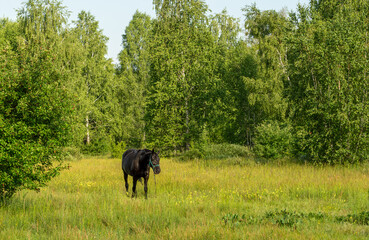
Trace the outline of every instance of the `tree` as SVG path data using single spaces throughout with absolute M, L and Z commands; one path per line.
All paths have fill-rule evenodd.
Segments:
M 258 77 L 258 56 L 245 40 L 239 40 L 236 46 L 232 48 L 226 63 L 227 68 L 225 74 L 222 78 L 221 90 L 218 92 L 223 95 L 222 102 L 225 110 L 222 117 L 218 118 L 225 121 L 214 125 L 223 129 L 223 140 L 229 143 L 246 145 L 250 146 L 252 143 L 252 139 L 255 126 L 255 107 L 249 103 L 249 92 L 246 86 L 244 78 L 248 78 L 253 79 Z
M 319 163 L 341 163 L 362 161 L 368 158 L 369 127 L 368 86 L 368 30 L 369 16 L 368 12 L 369 6 L 366 1 L 349 1 L 311 1 L 310 6 L 306 8 L 300 6 L 298 12 L 294 16 L 295 30 L 290 42 L 291 48 L 289 55 L 289 72 L 291 72 L 291 81 L 289 96 L 293 106 L 293 119 L 295 127 L 305 136 L 301 140 L 301 150 L 309 160 Z
M 254 50 L 257 54 L 257 74 L 253 77 L 243 77 L 249 104 L 249 116 L 245 117 L 250 120 L 247 122 L 252 134 L 256 126 L 262 122 L 268 120 L 275 120 L 284 121 L 287 108 L 287 100 L 285 97 L 285 86 L 289 84 L 289 75 L 287 71 L 287 55 L 288 47 L 285 42 L 291 27 L 288 19 L 284 11 L 278 12 L 273 10 L 261 11 L 254 5 L 246 7 L 244 10 L 246 18 L 245 26 L 248 32 L 249 39 L 253 45 Z
M 119 66 L 117 71 L 120 82 L 115 90 L 115 95 L 119 105 L 119 109 L 120 121 L 115 126 L 115 142 L 123 141 L 133 147 L 141 147 L 145 139 L 145 123 L 144 119 L 148 90 L 150 62 L 149 61 L 149 46 L 152 35 L 152 23 L 151 19 L 148 15 L 137 11 L 127 27 L 123 36 L 123 49 L 119 54 Z
M 84 123 L 85 134 L 84 141 L 88 151 L 107 151 L 109 146 L 107 137 L 111 123 L 116 118 L 112 116 L 111 107 L 111 102 L 107 100 L 111 98 L 114 78 L 114 70 L 110 60 L 105 58 L 107 51 L 106 45 L 108 38 L 104 36 L 101 29 L 99 29 L 98 22 L 89 12 L 82 11 L 78 15 L 78 19 L 75 23 L 74 31 L 83 49 L 83 53 L 81 71 L 81 78 L 75 84 L 76 93 L 79 97 L 81 103 L 79 110 L 81 112 L 80 121 Z
M 217 57 L 212 60 L 217 62 L 217 76 L 219 80 L 217 84 L 216 90 L 212 97 L 219 100 L 214 102 L 217 107 L 216 112 L 212 112 L 213 119 L 210 129 L 215 130 L 218 135 L 212 136 L 213 141 L 251 145 L 251 137 L 255 127 L 254 121 L 255 119 L 255 108 L 250 104 L 249 97 L 250 91 L 248 90 L 244 79 L 254 79 L 259 77 L 258 56 L 255 47 L 252 47 L 253 42 L 246 40 L 240 38 L 241 29 L 238 20 L 227 15 L 226 10 L 221 13 L 215 15 L 212 19 L 211 27 L 212 31 L 215 35 Z
M 1 27 L 0 36 L 4 29 L 9 32 L 9 25 L 13 34 L 5 35 L 5 42 L 0 40 L 0 93 L 0 198 L 10 198 L 17 191 L 23 189 L 37 190 L 58 173 L 63 167 L 61 159 L 61 147 L 67 144 L 71 135 L 68 119 L 72 112 L 72 104 L 68 89 L 69 74 L 63 71 L 63 61 L 58 58 L 63 51 L 63 34 L 67 15 L 63 6 L 57 1 L 30 0 L 25 4 L 24 8 L 18 11 L 18 21 L 19 31 L 12 27 L 12 23 L 7 23 Z M 4 39 L 1 35 L 0 39 Z
M 198 141 L 203 130 L 211 108 L 211 99 L 210 94 L 214 78 L 213 73 L 214 42 L 209 26 L 208 28 L 207 7 L 203 1 L 189 0 L 164 1 L 155 0 L 154 4 L 157 18 L 153 26 L 153 40 L 150 48 L 151 62 L 150 75 L 150 91 L 148 95 L 148 103 L 146 115 L 148 140 L 152 145 L 169 148 L 169 150 L 182 150 L 189 149 L 191 143 Z

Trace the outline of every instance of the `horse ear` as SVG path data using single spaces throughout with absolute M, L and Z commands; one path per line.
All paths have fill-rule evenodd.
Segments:
M 151 152 L 154 153 L 154 147 Z
M 159 155 L 160 151 L 160 150 L 156 153 Z

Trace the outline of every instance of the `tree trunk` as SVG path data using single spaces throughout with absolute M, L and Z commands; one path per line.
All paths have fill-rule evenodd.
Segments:
M 186 144 L 185 142 L 186 146 L 185 149 L 187 152 L 190 148 L 190 145 L 188 137 L 189 137 L 189 114 L 188 105 L 188 101 L 187 98 L 185 103 L 186 111 Z
M 89 119 L 87 114 L 86 116 L 86 144 L 88 145 L 90 144 L 90 140 L 89 127 Z

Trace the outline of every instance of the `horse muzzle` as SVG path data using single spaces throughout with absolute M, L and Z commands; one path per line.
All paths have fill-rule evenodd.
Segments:
M 155 167 L 153 169 L 154 174 L 158 174 L 162 171 L 161 170 L 159 166 Z

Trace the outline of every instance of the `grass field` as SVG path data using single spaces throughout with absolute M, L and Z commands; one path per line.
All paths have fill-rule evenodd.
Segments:
M 0 207 L 0 239 L 369 239 L 369 170 L 367 166 L 355 167 L 319 167 L 291 164 L 281 166 L 269 164 L 258 164 L 254 162 L 240 159 L 183 162 L 171 159 L 161 159 L 162 173 L 156 176 L 156 192 L 152 171 L 150 176 L 148 200 L 144 199 L 143 185 L 138 184 L 138 197 L 134 199 L 127 196 L 123 190 L 124 183 L 119 159 L 91 158 L 69 163 L 72 168 L 63 172 L 38 193 L 27 191 L 19 192 L 7 205 Z M 133 178 L 129 177 L 130 189 Z

